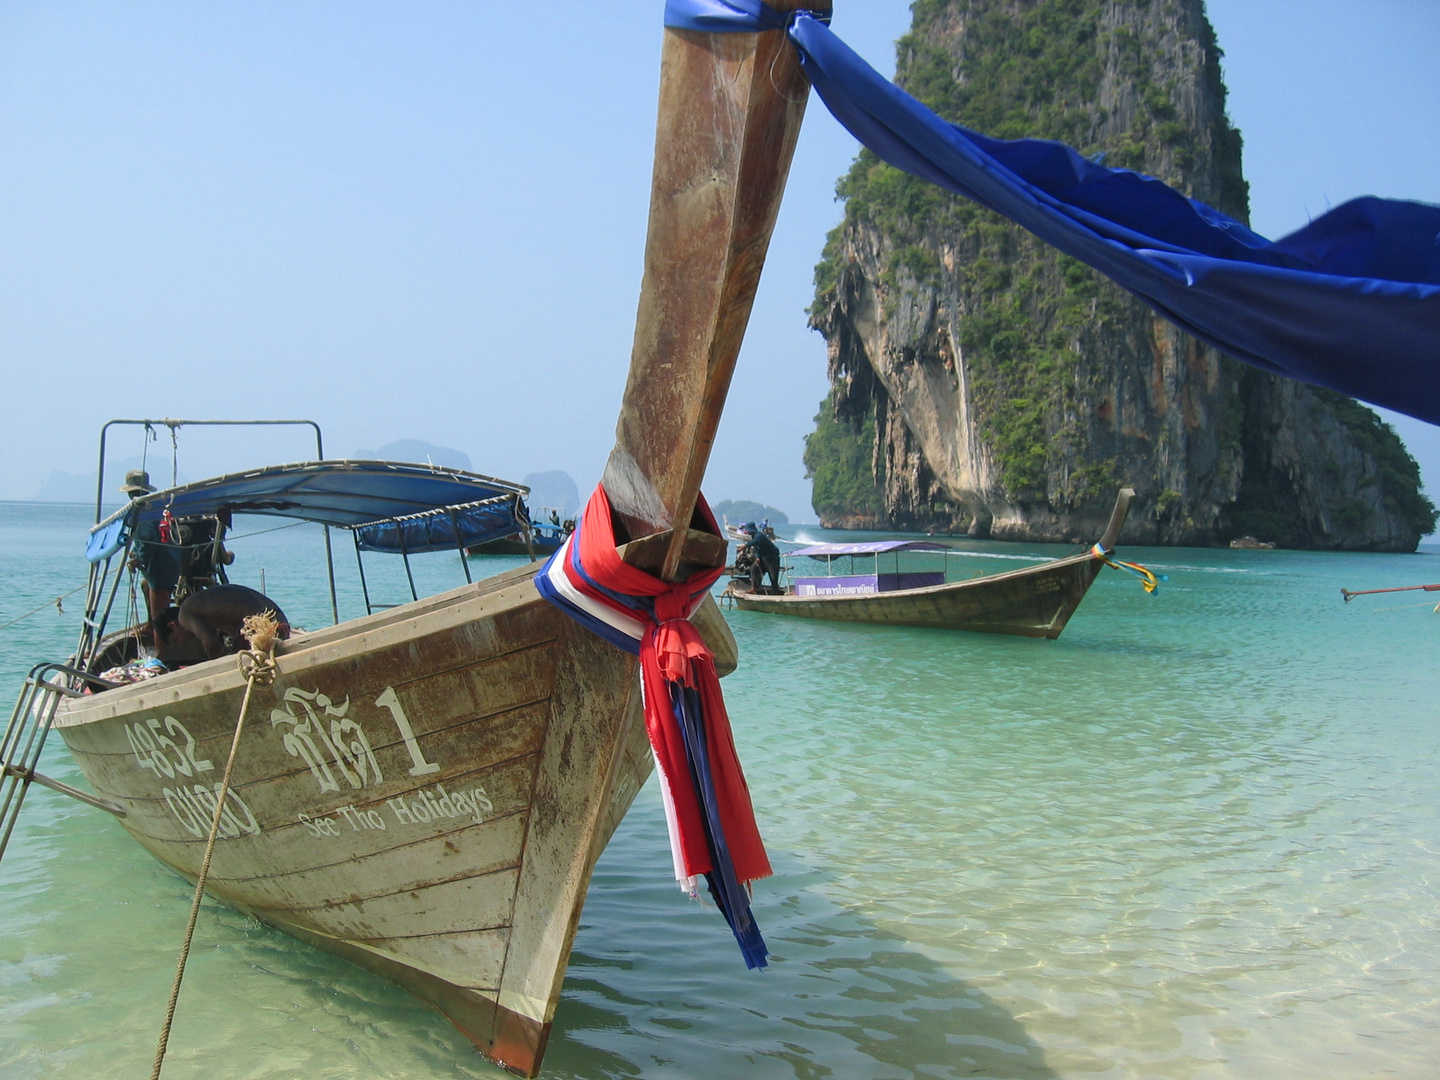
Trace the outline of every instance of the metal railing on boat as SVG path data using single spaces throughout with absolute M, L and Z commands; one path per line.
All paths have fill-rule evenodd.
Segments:
M 92 684 L 101 689 L 112 689 L 115 684 L 97 678 L 66 664 L 50 662 L 36 665 L 26 678 L 0 744 L 0 860 L 4 856 L 31 784 L 36 783 L 118 816 L 125 816 L 124 808 L 36 771 L 60 702 L 65 698 L 84 697 L 83 685 Z

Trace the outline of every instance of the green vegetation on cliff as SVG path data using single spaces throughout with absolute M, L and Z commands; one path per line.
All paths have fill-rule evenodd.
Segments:
M 1336 391 L 1314 387 L 1309 391 L 1345 430 L 1351 443 L 1374 462 L 1375 474 L 1359 476 L 1356 487 L 1363 489 L 1378 485 L 1380 500 L 1394 519 L 1420 537 L 1434 532 L 1440 513 L 1422 490 L 1419 467 L 1392 426 L 1371 409 Z M 1293 498 L 1273 476 L 1259 471 L 1245 475 L 1232 515 L 1235 532 L 1290 546 L 1304 546 L 1303 524 L 1293 505 Z M 1344 529 L 1362 526 L 1370 513 L 1368 501 L 1352 495 L 1335 500 L 1328 508 L 1334 523 Z M 1341 469 L 1333 460 L 1320 463 L 1320 471 L 1332 482 L 1342 481 Z
M 1423 493 L 1419 466 L 1391 425 L 1385 422 L 1373 410 L 1342 394 L 1328 389 L 1315 388 L 1312 392 L 1330 407 L 1349 432 L 1352 442 L 1373 458 L 1378 470 L 1377 478 L 1383 502 L 1390 511 L 1412 526 L 1423 536 L 1434 532 L 1440 514 L 1432 501 Z
M 882 487 L 874 478 L 871 465 L 875 435 L 875 423 L 871 416 L 858 424 L 846 419 L 836 419 L 832 397 L 828 394 L 815 418 L 816 430 L 806 437 L 804 460 L 807 478 L 812 480 L 812 506 L 822 521 L 856 520 L 875 521 L 883 515 L 884 507 Z
M 1058 460 L 1077 456 L 1079 432 L 1062 419 L 1074 394 L 1074 362 L 1084 337 L 1107 331 L 1123 310 L 1123 293 L 1085 266 L 1055 253 L 998 215 L 892 167 L 865 149 L 836 188 L 845 205 L 845 222 L 830 235 L 815 276 L 815 311 L 832 301 L 845 229 L 864 221 L 892 242 L 881 282 L 888 289 L 939 285 L 938 247 L 958 254 L 958 306 L 967 312 L 958 342 L 971 372 L 971 389 L 984 439 L 993 450 L 1001 484 L 1014 501 L 1043 501 Z M 1186 190 L 1195 163 L 1194 134 L 1176 116 L 1172 85 L 1153 83 L 1146 45 L 1128 26 L 1103 31 L 1104 0 L 1040 0 L 1030 3 L 965 5 L 963 60 L 950 51 L 959 6 L 949 0 L 916 0 L 912 32 L 900 39 L 896 81 L 943 117 L 997 138 L 1057 138 L 1085 153 L 1108 152 L 1110 165 L 1145 168 Z M 1094 144 L 1106 55 L 1115 55 L 1136 104 L 1129 127 L 1104 145 Z M 1240 175 L 1240 136 L 1226 123 L 1219 139 L 1230 212 L 1246 216 L 1246 190 Z M 1092 497 L 1096 478 L 1084 478 L 1059 495 L 1074 504 Z
M 1298 546 L 1407 551 L 1438 519 L 1403 444 L 1373 412 L 1352 401 L 1249 368 L 1190 337 L 1112 283 L 989 210 L 899 171 L 863 150 L 835 188 L 846 209 L 817 266 L 810 324 L 827 337 L 832 391 L 806 453 L 818 508 L 826 518 L 896 525 L 986 523 L 1010 536 L 1071 537 L 1090 529 L 1113 488 L 1129 482 L 1140 492 L 1127 533 L 1158 543 L 1221 543 L 1240 531 Z M 1147 174 L 1242 221 L 1248 220 L 1248 190 L 1241 168 L 1241 137 L 1226 117 L 1218 48 L 1201 0 L 914 0 L 912 29 L 897 45 L 897 82 L 945 118 L 994 138 L 1053 138 L 1113 165 Z
M 1001 217 L 884 163 L 864 149 L 836 189 L 846 206 L 846 219 L 829 235 L 816 275 L 815 313 L 833 301 L 847 230 L 863 223 L 887 238 L 889 255 L 880 281 L 892 294 L 897 287 L 936 287 L 941 279 L 937 248 L 953 251 L 962 270 L 954 274 L 955 304 L 967 313 L 960 335 L 981 433 L 994 453 L 1002 485 L 1017 502 L 1043 500 L 1058 460 L 1073 460 L 1080 451 L 1078 429 L 1061 419 L 1075 391 L 1074 364 L 1085 338 L 1107 333 L 1125 309 L 1125 294 L 1084 265 L 1057 254 Z M 951 0 L 915 0 L 912 30 L 898 42 L 897 82 L 943 117 L 997 138 L 1058 138 L 1085 153 L 1108 153 L 1107 164 L 1143 169 L 1187 191 L 1198 163 L 1195 133 L 1177 117 L 1174 82 L 1157 83 L 1151 70 L 1158 48 L 1126 26 L 1104 29 L 1104 0 L 1066 0 L 958 5 Z M 1248 217 L 1238 133 L 1223 120 L 1209 134 L 1215 160 L 1202 163 L 1218 177 L 1213 200 L 1235 216 Z M 1134 105 L 1129 126 L 1097 142 L 1106 56 L 1114 57 Z M 1091 469 L 1058 495 L 1071 503 L 1090 498 L 1100 482 Z M 1213 36 L 1206 23 L 1207 80 L 1224 103 Z M 959 59 L 951 47 L 962 17 L 964 46 Z

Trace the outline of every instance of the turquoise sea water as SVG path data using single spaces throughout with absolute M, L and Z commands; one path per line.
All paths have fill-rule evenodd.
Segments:
M 768 971 L 747 973 L 719 916 L 674 889 L 657 790 L 647 785 L 596 869 L 547 1056 L 545 1076 L 682 1078 L 1334 1078 L 1435 1076 L 1440 1037 L 1440 616 L 1412 592 L 1341 602 L 1339 590 L 1440 581 L 1440 549 L 1403 556 L 1128 548 L 1123 553 L 1170 576 L 1156 597 L 1107 569 L 1058 642 L 834 624 L 730 612 L 743 663 L 724 687 L 775 876 L 755 885 L 756 913 L 774 955 Z M 102 813 L 36 789 L 0 872 L 0 1078 L 147 1076 L 191 892 Z M 442 1018 L 386 982 L 214 904 L 205 906 L 164 1073 L 166 1077 L 499 1077 Z M 83 508 L 0 503 L 0 624 L 82 583 Z M 319 535 L 307 527 L 236 540 L 238 581 L 266 585 L 297 625 L 328 622 Z M 78 596 L 0 631 L 0 685 L 10 701 L 30 664 L 66 655 L 78 629 Z M 421 585 L 433 590 L 461 581 L 456 556 L 418 559 Z M 983 568 L 1062 549 L 985 543 Z M 359 613 L 351 550 L 338 544 L 343 615 Z M 374 559 L 372 596 L 400 601 L 404 574 Z M 72 782 L 79 777 L 57 737 L 44 769 Z M 471 560 L 478 573 L 514 560 Z

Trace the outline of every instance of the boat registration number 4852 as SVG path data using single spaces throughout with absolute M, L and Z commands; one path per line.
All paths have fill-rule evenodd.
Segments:
M 162 794 L 168 807 L 186 831 L 197 837 L 206 837 L 215 812 L 220 783 L 186 783 L 199 778 L 201 773 L 214 773 L 214 765 L 210 758 L 198 758 L 196 740 L 186 726 L 174 717 L 167 716 L 162 719 L 152 718 L 124 725 L 127 739 L 140 766 L 167 780 L 178 780 L 175 787 L 163 786 Z M 261 829 L 254 815 L 239 794 L 232 790 L 227 793 L 219 827 L 219 835 L 223 838 L 260 834 Z
M 271 728 L 282 728 L 285 751 L 305 762 L 321 793 L 340 791 L 342 782 L 355 790 L 380 783 L 384 777 L 366 730 L 349 714 L 350 697 L 338 704 L 318 689 L 310 691 L 291 686 L 283 695 L 281 708 L 271 710 Z M 169 807 L 186 830 L 199 837 L 207 834 L 220 784 L 186 784 L 215 769 L 212 759 L 199 757 L 195 738 L 184 723 L 169 715 L 124 724 L 126 736 L 138 765 L 165 780 L 181 779 L 178 788 L 165 787 L 162 793 Z M 409 775 L 416 778 L 438 772 L 441 766 L 426 759 L 394 688 L 386 686 L 373 703 L 388 712 L 410 759 Z M 255 817 L 238 792 L 230 790 L 222 816 L 220 835 L 227 838 L 262 831 Z

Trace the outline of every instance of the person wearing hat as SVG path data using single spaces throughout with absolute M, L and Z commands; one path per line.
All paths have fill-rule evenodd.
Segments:
M 119 490 L 128 495 L 132 500 L 142 495 L 152 493 L 157 489 L 150 483 L 147 470 L 129 470 L 125 475 L 124 481 Z
M 131 564 L 142 574 L 148 617 L 152 624 L 157 616 L 168 608 L 181 572 L 181 552 L 177 546 L 163 542 L 157 520 L 148 520 L 137 525 L 133 534 Z M 130 470 L 126 475 L 120 490 L 134 500 L 157 490 L 149 481 L 148 473 L 142 470 Z

